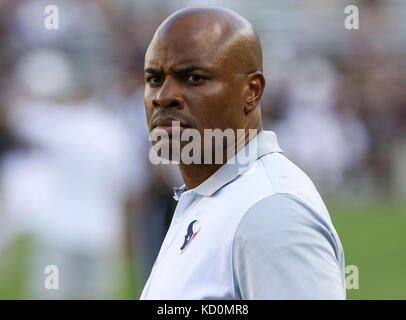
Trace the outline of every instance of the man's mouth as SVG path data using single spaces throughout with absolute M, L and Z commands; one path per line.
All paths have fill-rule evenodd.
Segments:
M 152 129 L 153 131 L 162 130 L 166 132 L 170 136 L 175 132 L 179 132 L 181 135 L 185 129 L 189 128 L 189 126 L 179 120 L 178 120 L 171 118 L 158 118 L 153 122 Z

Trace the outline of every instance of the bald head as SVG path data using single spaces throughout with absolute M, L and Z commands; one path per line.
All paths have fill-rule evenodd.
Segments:
M 201 47 L 207 51 L 211 51 L 210 56 L 214 59 L 226 59 L 236 68 L 236 72 L 248 73 L 263 69 L 262 56 L 262 50 L 258 36 L 249 21 L 232 11 L 224 8 L 211 6 L 195 7 L 182 9 L 169 16 L 158 28 L 151 42 L 150 47 L 157 41 L 166 41 L 171 42 L 181 39 L 188 42 L 189 47 L 197 48 Z

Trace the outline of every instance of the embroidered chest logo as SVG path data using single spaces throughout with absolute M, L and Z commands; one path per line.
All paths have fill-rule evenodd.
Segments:
M 180 248 L 182 254 L 187 248 L 192 241 L 196 236 L 200 230 L 201 227 L 199 222 L 197 220 L 193 220 L 189 225 L 187 229 L 187 233 L 186 233 L 183 245 Z

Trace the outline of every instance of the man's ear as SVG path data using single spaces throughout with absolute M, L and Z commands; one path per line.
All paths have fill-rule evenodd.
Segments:
M 244 110 L 245 114 L 250 113 L 258 104 L 262 96 L 264 90 L 265 84 L 265 79 L 261 71 L 256 71 L 247 75 L 246 84 L 247 82 L 247 94 L 245 98 Z

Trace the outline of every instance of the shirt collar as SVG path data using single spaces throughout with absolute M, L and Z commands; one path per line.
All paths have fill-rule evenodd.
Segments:
M 269 153 L 278 152 L 282 153 L 283 151 L 279 146 L 275 132 L 262 130 L 249 143 L 223 165 L 211 176 L 197 187 L 190 190 L 202 196 L 212 196 L 217 191 L 243 173 L 259 158 Z M 178 201 L 182 193 L 186 191 L 186 186 L 184 185 L 178 188 L 174 187 L 174 199 Z M 237 159 L 244 159 L 244 163 L 239 163 Z M 251 148 L 254 152 L 248 152 Z M 244 158 L 241 157 L 245 154 Z

